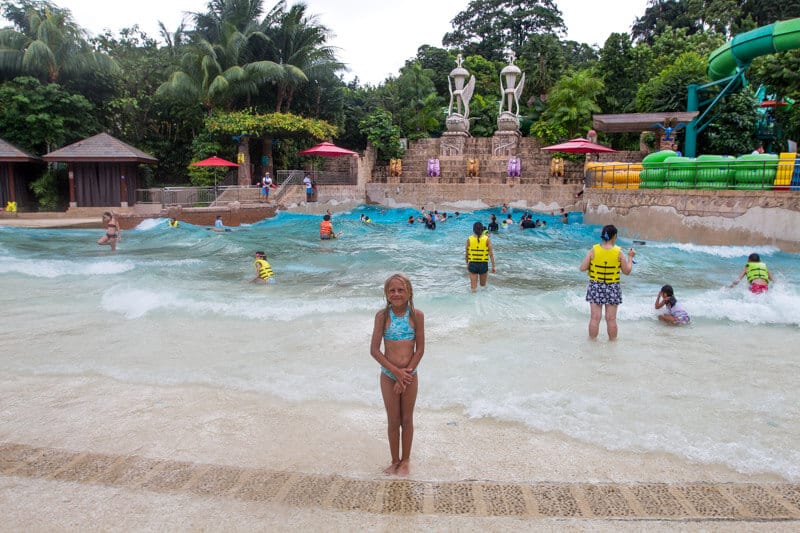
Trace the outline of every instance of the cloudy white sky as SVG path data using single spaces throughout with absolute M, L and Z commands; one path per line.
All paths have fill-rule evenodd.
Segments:
M 338 57 L 349 66 L 350 71 L 344 75 L 348 81 L 357 75 L 361 83 L 378 84 L 391 74 L 396 75 L 407 59 L 414 56 L 419 46 L 425 44 L 441 46 L 441 37 L 451 29 L 450 21 L 469 4 L 469 0 L 305 0 L 309 13 L 318 15 L 320 22 L 330 28 L 335 35 L 332 44 L 339 48 Z M 137 24 L 149 35 L 157 37 L 159 20 L 170 30 L 176 29 L 184 13 L 204 11 L 209 0 L 105 0 L 52 0 L 56 4 L 70 9 L 76 22 L 93 34 L 108 29 L 115 31 Z M 644 13 L 649 0 L 556 0 L 568 29 L 568 39 L 601 45 L 611 32 L 628 32 L 635 18 Z M 264 5 L 268 8 L 275 4 L 271 0 L 265 0 Z

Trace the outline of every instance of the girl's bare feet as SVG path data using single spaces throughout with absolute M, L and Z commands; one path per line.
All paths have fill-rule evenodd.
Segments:
M 400 464 L 400 462 L 394 462 L 388 466 L 383 472 L 387 475 L 395 475 Z
M 397 466 L 394 473 L 400 476 L 408 476 L 410 469 L 409 465 L 409 461 L 403 459 Z

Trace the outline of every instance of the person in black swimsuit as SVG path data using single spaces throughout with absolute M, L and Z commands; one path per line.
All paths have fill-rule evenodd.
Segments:
M 102 219 L 106 229 L 106 234 L 101 237 L 97 242 L 98 245 L 109 245 L 112 251 L 115 251 L 117 243 L 121 240 L 121 231 L 118 223 L 112 212 L 107 211 L 103 213 Z

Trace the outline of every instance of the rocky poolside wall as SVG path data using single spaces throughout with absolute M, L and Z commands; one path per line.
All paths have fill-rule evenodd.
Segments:
M 788 252 L 800 253 L 800 192 L 796 191 L 642 190 L 587 189 L 583 197 L 584 222 L 592 224 L 615 224 L 626 237 L 712 245 L 771 245 Z

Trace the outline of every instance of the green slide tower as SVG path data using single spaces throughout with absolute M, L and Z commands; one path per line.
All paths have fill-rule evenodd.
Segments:
M 746 82 L 744 74 L 753 59 L 760 56 L 800 48 L 800 18 L 777 22 L 738 35 L 710 54 L 708 65 L 708 75 L 712 81 L 704 86 L 693 84 L 688 86 L 687 111 L 701 111 L 699 115 L 687 125 L 685 132 L 684 155 L 688 157 L 695 157 L 697 137 L 716 117 L 711 112 L 722 98 L 744 86 Z

